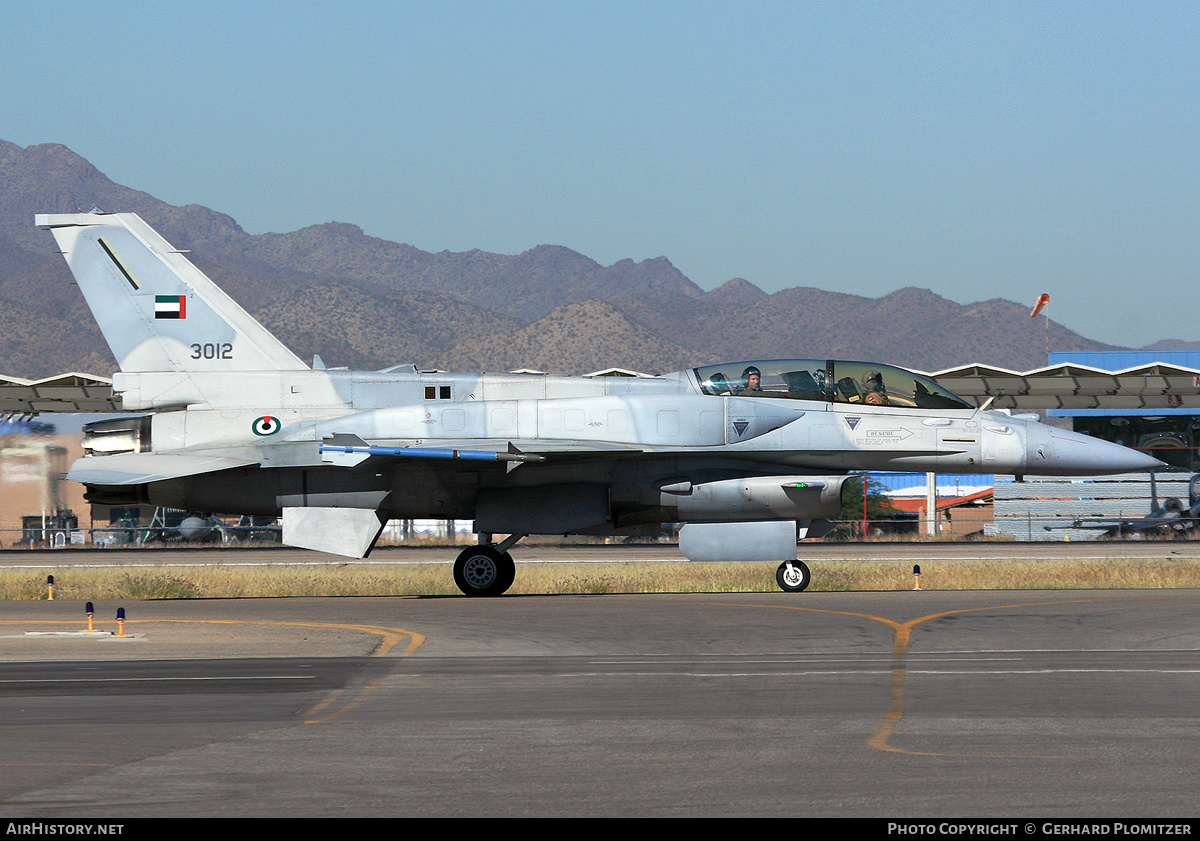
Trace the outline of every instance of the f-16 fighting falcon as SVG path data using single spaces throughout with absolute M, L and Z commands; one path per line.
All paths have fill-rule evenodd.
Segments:
M 112 389 L 127 415 L 85 427 L 85 456 L 74 462 L 68 477 L 85 484 L 90 502 L 111 505 L 149 504 L 201 512 L 279 516 L 285 544 L 358 558 L 368 555 L 389 518 L 473 519 L 480 543 L 462 552 L 454 566 L 454 581 L 467 596 L 495 596 L 507 591 L 516 573 L 509 550 L 528 534 L 627 535 L 657 531 L 663 523 L 681 523 L 680 550 L 691 560 L 778 561 L 777 581 L 785 591 L 805 590 L 811 572 L 796 556 L 798 539 L 828 532 L 849 471 L 882 470 L 1053 475 L 1094 475 L 1154 469 L 1162 462 L 1124 447 L 969 404 L 925 376 L 885 364 L 817 359 L 755 360 L 701 367 L 653 377 L 573 377 L 504 373 L 449 373 L 406 365 L 370 372 L 310 368 L 134 213 L 94 213 L 38 215 L 35 223 L 51 230 L 119 365 Z

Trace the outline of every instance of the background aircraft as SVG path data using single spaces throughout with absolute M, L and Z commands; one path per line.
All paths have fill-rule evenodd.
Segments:
M 1082 517 L 1065 526 L 1042 526 L 1047 531 L 1070 528 L 1079 529 L 1094 529 L 1104 533 L 1101 537 L 1114 538 L 1148 535 L 1160 535 L 1186 539 L 1194 534 L 1200 520 L 1200 474 L 1195 474 L 1189 480 L 1187 502 L 1175 497 L 1167 498 L 1160 506 L 1153 474 L 1151 484 L 1151 500 L 1149 513 L 1140 518 L 1104 517 Z
M 121 368 L 112 381 L 124 411 L 146 413 L 85 426 L 85 456 L 74 463 L 68 476 L 87 485 L 89 501 L 110 505 L 151 504 L 195 511 L 282 516 L 284 543 L 354 557 L 366 556 L 389 518 L 473 519 L 481 543 L 462 552 L 454 566 L 455 583 L 468 595 L 498 595 L 510 587 L 516 571 L 509 550 L 527 534 L 619 535 L 657 532 L 662 523 L 681 522 L 680 550 L 692 560 L 780 560 L 776 578 L 783 590 L 804 590 L 811 573 L 796 557 L 797 538 L 820 535 L 837 514 L 847 471 L 890 470 L 1056 475 L 1102 474 L 1153 469 L 1162 462 L 1115 444 L 975 407 L 923 376 L 889 365 L 831 360 L 765 360 L 707 366 L 654 377 L 564 377 L 524 374 L 445 373 L 406 365 L 370 372 L 309 368 L 136 215 L 95 213 L 37 216 L 36 223 L 52 231 Z

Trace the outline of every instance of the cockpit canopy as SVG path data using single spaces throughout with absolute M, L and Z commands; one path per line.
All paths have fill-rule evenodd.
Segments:
M 718 396 L 726 395 L 777 398 L 934 409 L 974 409 L 974 406 L 928 378 L 898 367 L 876 363 L 832 360 L 764 360 L 704 366 L 693 370 L 704 394 Z

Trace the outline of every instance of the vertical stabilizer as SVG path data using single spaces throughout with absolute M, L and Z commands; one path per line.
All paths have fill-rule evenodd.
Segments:
M 307 366 L 135 213 L 37 214 L 36 224 L 51 230 L 113 354 L 123 372 L 307 370 Z

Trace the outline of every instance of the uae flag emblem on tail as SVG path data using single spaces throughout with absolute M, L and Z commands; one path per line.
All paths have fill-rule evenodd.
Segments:
M 186 295 L 157 295 L 155 299 L 155 319 L 186 319 Z

